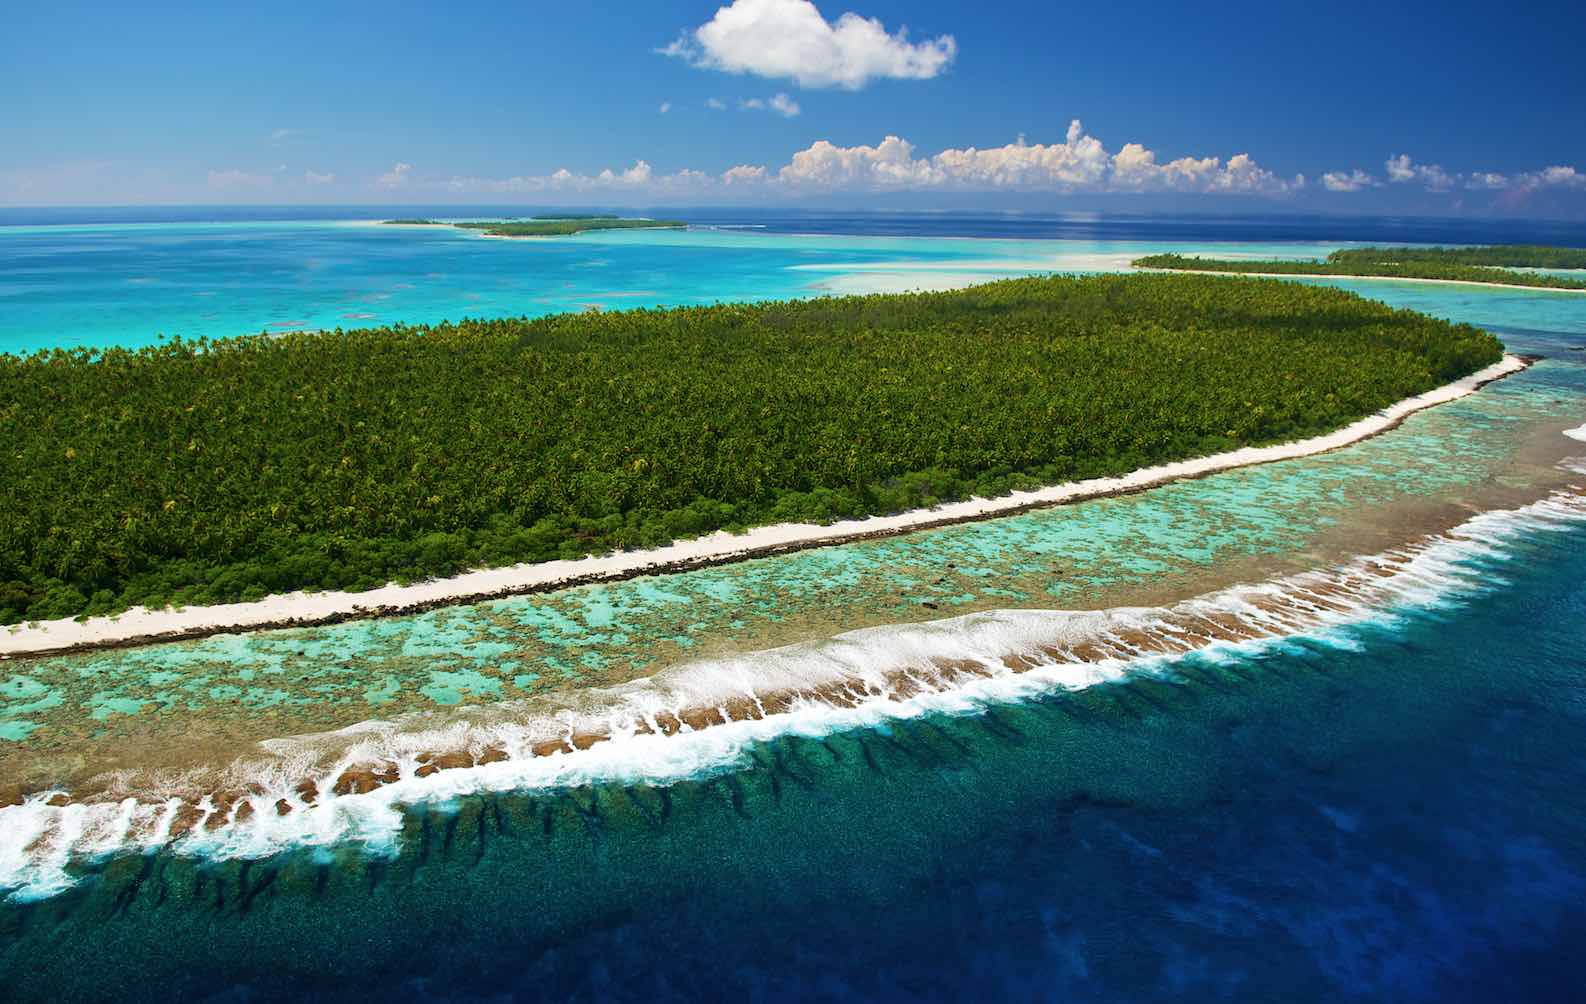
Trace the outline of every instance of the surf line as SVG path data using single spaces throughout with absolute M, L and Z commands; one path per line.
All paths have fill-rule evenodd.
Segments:
M 267 740 L 249 758 L 180 771 L 124 769 L 94 778 L 94 789 L 38 791 L 0 810 L 0 890 L 27 900 L 49 896 L 76 883 L 74 864 L 108 853 L 165 850 L 213 859 L 262 858 L 291 848 L 355 843 L 374 853 L 392 852 L 401 842 L 405 806 L 491 792 L 556 790 L 597 782 L 667 784 L 740 766 L 755 743 L 793 734 L 815 738 L 933 714 L 976 714 L 995 706 L 1155 673 L 1172 676 L 1187 655 L 1204 654 L 1217 662 L 1305 636 L 1350 647 L 1357 643 L 1338 630 L 1501 588 L 1491 566 L 1514 557 L 1513 544 L 1540 532 L 1571 530 L 1586 523 L 1586 482 L 1519 508 L 1480 513 L 1452 530 L 1322 569 L 1224 589 L 1164 607 L 1091 610 L 1002 610 L 931 622 L 852 631 L 827 640 L 682 664 L 621 686 L 563 691 L 538 699 L 366 722 L 331 732 Z
M 657 548 L 479 570 L 408 585 L 391 584 L 364 592 L 329 591 L 280 594 L 255 601 L 180 608 L 135 608 L 116 615 L 35 622 L 0 629 L 0 659 L 189 639 L 223 633 L 314 626 L 359 619 L 415 614 L 442 607 L 486 601 L 650 575 L 669 574 L 803 550 L 1012 515 L 1036 509 L 1137 492 L 1178 480 L 1197 478 L 1237 468 L 1313 456 L 1349 446 L 1397 427 L 1408 415 L 1467 396 L 1488 383 L 1528 368 L 1537 358 L 1511 354 L 1478 372 L 1393 405 L 1331 433 L 1267 447 L 1253 447 L 1145 468 L 1120 476 L 1072 482 L 991 498 L 977 498 L 898 514 L 820 524 L 778 524 L 754 528 L 739 536 L 723 531 Z

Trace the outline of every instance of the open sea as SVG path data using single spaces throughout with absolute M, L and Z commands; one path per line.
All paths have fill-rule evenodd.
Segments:
M 1586 999 L 1579 959 L 1586 950 L 1586 295 L 1418 283 L 1330 281 L 1370 297 L 1491 329 L 1536 366 L 1349 449 L 1088 503 L 732 565 L 374 621 L 0 662 L 0 769 L 32 794 L 0 811 L 0 1000 L 13 1001 L 1019 1001 L 1573 1001 Z M 1153 251 L 1304 258 L 1355 243 L 1586 243 L 1586 225 L 1369 218 L 1029 216 L 680 212 L 695 228 L 519 242 L 371 224 L 386 215 L 462 218 L 459 209 L 0 210 L 0 352 L 95 348 L 300 329 L 954 286 L 1006 275 L 1117 270 Z M 618 737 L 581 751 L 424 772 L 430 750 L 514 748 L 595 721 Z M 673 735 L 633 728 L 690 701 L 725 710 Z M 369 791 L 330 789 L 345 766 L 388 763 L 401 779 Z M 780 685 L 812 695 L 770 715 L 733 715 Z M 189 806 L 205 821 L 171 838 Z

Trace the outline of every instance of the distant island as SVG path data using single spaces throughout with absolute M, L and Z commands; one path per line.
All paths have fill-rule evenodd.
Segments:
M 1396 278 L 1579 290 L 1586 290 L 1586 280 L 1515 270 L 1523 268 L 1586 269 L 1586 249 L 1517 245 L 1463 248 L 1370 247 L 1335 251 L 1324 260 L 1231 260 L 1163 253 L 1133 260 L 1135 268 L 1233 273 L 1248 275 L 1310 275 L 1359 278 Z
M 894 513 L 1326 433 L 1499 361 L 1502 347 L 1492 335 L 1322 287 L 1198 276 L 1148 275 L 1012 279 L 958 291 L 582 314 L 169 343 L 141 349 L 0 355 L 0 409 L 11 433 L 0 457 L 0 623 L 111 613 L 131 606 L 244 601 L 299 589 L 362 589 L 482 568 L 652 546 L 721 529 Z
M 534 216 L 527 220 L 507 220 L 448 223 L 427 219 L 395 219 L 383 221 L 383 225 L 426 226 L 449 226 L 461 229 L 481 231 L 487 236 L 504 237 L 539 237 L 566 236 L 591 231 L 633 229 L 684 228 L 687 222 L 672 220 L 626 219 L 611 215 L 565 215 L 561 216 Z

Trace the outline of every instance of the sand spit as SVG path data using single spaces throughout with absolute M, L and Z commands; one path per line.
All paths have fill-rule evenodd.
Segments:
M 409 585 L 392 584 L 364 592 L 294 592 L 250 602 L 181 608 L 135 608 L 114 616 L 37 622 L 0 629 L 0 658 L 194 638 L 225 632 L 320 625 L 353 619 L 415 613 L 440 607 L 654 574 L 666 574 L 776 554 L 1014 514 L 1033 509 L 1134 492 L 1181 479 L 1199 477 L 1246 466 L 1311 456 L 1338 449 L 1392 429 L 1412 413 L 1467 396 L 1487 383 L 1525 369 L 1533 360 L 1507 354 L 1502 360 L 1467 377 L 1403 401 L 1329 434 L 1273 446 L 1249 448 L 1146 468 L 1121 476 L 1066 483 L 989 499 L 978 498 L 894 515 L 840 521 L 830 525 L 782 524 L 760 527 L 739 535 L 722 532 L 653 549 L 480 570 Z

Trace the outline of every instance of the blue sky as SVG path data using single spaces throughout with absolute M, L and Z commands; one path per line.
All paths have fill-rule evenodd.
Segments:
M 743 0 L 541 4 L 513 3 L 263 5 L 51 4 L 8 14 L 10 40 L 0 67 L 0 204 L 266 203 L 787 204 L 1380 211 L 1579 216 L 1586 208 L 1586 26 L 1577 3 L 1471 4 L 1131 3 Z

